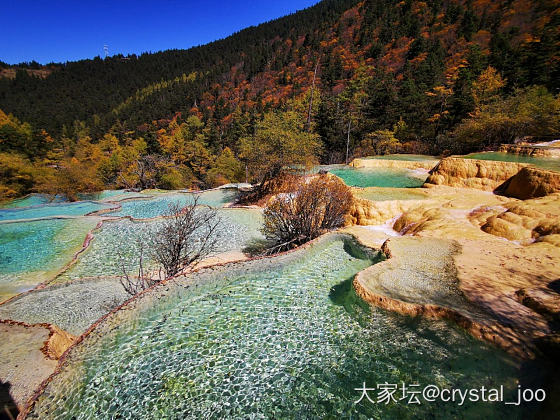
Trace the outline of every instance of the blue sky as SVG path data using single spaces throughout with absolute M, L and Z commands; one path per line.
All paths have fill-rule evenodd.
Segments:
M 109 45 L 109 55 L 160 51 L 172 48 L 187 48 L 225 37 L 248 26 L 255 25 L 313 5 L 319 0 L 240 0 L 236 1 L 218 0 L 195 1 L 187 0 L 165 0 L 157 1 L 135 0 L 94 1 L 90 0 L 58 1 L 43 1 L 3 0 L 0 12 L 4 40 L 0 48 L 0 60 L 10 64 L 34 60 L 40 63 L 72 61 L 103 55 L 103 45 Z

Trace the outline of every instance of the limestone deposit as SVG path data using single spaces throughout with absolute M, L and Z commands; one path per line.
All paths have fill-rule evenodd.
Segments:
M 528 165 L 523 163 L 509 162 L 491 161 L 451 157 L 441 160 L 439 164 L 431 170 L 428 178 L 425 184 L 444 185 L 458 187 L 474 188 L 489 191 L 493 191 L 510 178 L 517 174 L 520 170 Z
M 356 277 L 354 284 L 359 294 L 370 303 L 403 313 L 451 319 L 479 338 L 492 342 L 512 353 L 522 357 L 532 357 L 539 352 L 537 345 L 555 334 L 549 323 L 549 318 L 540 308 L 547 304 L 549 314 L 560 297 L 556 290 L 549 290 L 546 296 L 537 292 L 560 278 L 560 193 L 524 201 L 508 198 L 477 189 L 427 185 L 428 199 L 413 202 L 362 202 L 357 200 L 351 220 L 358 224 L 345 229 L 367 245 L 379 248 L 381 244 L 389 259 L 366 270 Z M 383 234 L 383 230 L 360 225 L 369 223 L 378 225 L 391 219 L 394 235 Z
M 526 199 L 545 196 L 556 192 L 560 192 L 560 173 L 532 167 L 525 167 L 499 187 L 499 192 L 505 196 L 517 198 L 524 200 Z
M 377 202 L 355 197 L 350 210 L 347 220 L 347 225 L 374 225 L 381 224 L 394 217 L 418 205 L 419 200 L 414 200 L 402 201 L 396 200 Z
M 560 192 L 544 197 L 522 201 L 514 200 L 504 203 L 502 207 L 479 207 L 468 216 L 471 221 L 481 227 L 484 232 L 514 241 L 519 241 L 524 244 L 531 244 L 535 242 L 546 242 L 552 245 L 560 245 L 556 239 L 560 234 Z
M 0 375 L 2 381 L 11 385 L 10 392 L 17 406 L 21 410 L 34 391 L 38 388 L 42 381 L 49 377 L 56 367 L 58 359 L 74 341 L 74 337 L 53 325 L 45 324 L 28 324 L 11 321 L 0 321 L 0 355 L 5 362 L 0 367 Z
M 502 152 L 520 155 L 530 156 L 537 157 L 560 157 L 560 147 L 546 146 L 542 146 L 525 143 L 521 143 L 519 144 L 504 144 L 499 147 L 499 152 Z

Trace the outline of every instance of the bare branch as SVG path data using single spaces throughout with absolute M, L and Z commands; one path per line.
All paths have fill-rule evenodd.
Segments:
M 264 254 L 266 255 L 291 249 L 317 237 L 326 231 L 337 228 L 343 225 L 348 211 L 352 202 L 352 194 L 349 188 L 339 179 L 324 174 L 312 178 L 308 183 L 303 178 L 293 192 L 279 195 L 272 199 L 264 211 L 264 222 L 263 233 L 269 242 Z

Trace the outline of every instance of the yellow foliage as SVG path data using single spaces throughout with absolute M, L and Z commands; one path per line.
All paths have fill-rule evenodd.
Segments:
M 505 86 L 506 80 L 502 78 L 500 74 L 493 67 L 489 66 L 486 70 L 481 73 L 475 82 L 473 82 L 473 87 L 472 94 L 477 107 L 483 104 L 490 102 L 497 94 L 500 89 Z

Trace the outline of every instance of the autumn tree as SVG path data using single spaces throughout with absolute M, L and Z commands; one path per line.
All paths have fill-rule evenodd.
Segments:
M 560 135 L 560 95 L 554 96 L 543 87 L 535 86 L 528 88 L 515 90 L 513 94 L 506 98 L 493 101 L 487 104 L 482 104 L 471 116 L 456 127 L 453 132 L 453 140 L 458 152 L 469 152 L 485 147 L 498 145 L 504 143 L 512 143 L 515 139 L 527 136 L 549 138 L 555 138 Z
M 283 112 L 270 112 L 265 114 L 263 120 L 257 124 L 255 136 L 241 138 L 240 146 L 240 155 L 247 165 L 250 178 L 262 186 L 268 181 L 279 175 L 283 168 L 297 166 L 308 166 L 317 163 L 317 157 L 321 149 L 317 134 L 307 132 L 304 125 L 304 119 L 294 111 L 285 111 Z
M 377 130 L 367 134 L 362 140 L 356 150 L 356 155 L 361 156 L 382 155 L 396 153 L 401 145 L 399 141 L 395 136 L 394 131 L 388 130 Z
M 15 154 L 0 153 L 0 201 L 11 199 L 30 193 L 35 185 L 37 176 L 35 169 L 30 161 L 23 156 Z
M 209 186 L 214 187 L 233 182 L 241 182 L 244 178 L 244 172 L 242 164 L 235 156 L 230 148 L 226 147 L 218 156 L 207 174 L 207 182 Z
M 500 74 L 491 66 L 490 66 L 478 76 L 477 80 L 473 82 L 472 93 L 476 108 L 478 110 L 480 106 L 488 104 L 498 99 L 499 92 L 506 84 L 506 80 L 502 78 Z
M 213 157 L 207 146 L 203 123 L 196 115 L 192 115 L 187 118 L 186 122 L 179 124 L 175 121 L 171 123 L 168 131 L 160 135 L 159 142 L 164 155 L 176 164 L 188 167 L 194 176 L 201 182 L 204 178 L 208 169 L 212 163 Z

